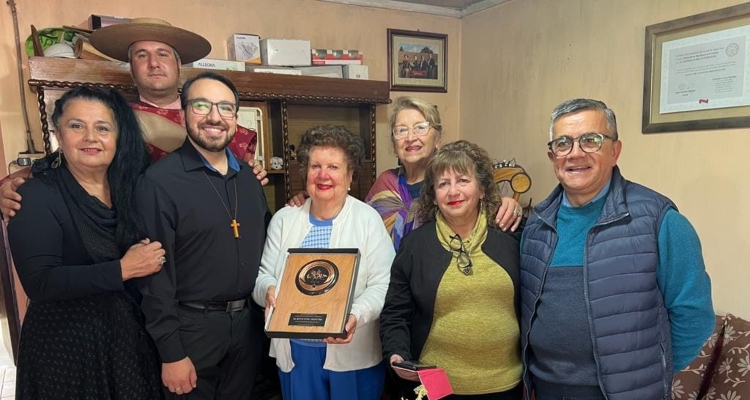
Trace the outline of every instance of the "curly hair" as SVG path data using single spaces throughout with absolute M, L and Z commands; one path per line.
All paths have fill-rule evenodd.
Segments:
M 134 190 L 138 178 L 150 164 L 146 143 L 136 116 L 129 104 L 121 95 L 114 91 L 109 89 L 92 88 L 80 86 L 65 93 L 55 102 L 55 108 L 52 116 L 52 120 L 58 134 L 62 134 L 61 129 L 62 117 L 71 101 L 76 100 L 82 100 L 99 102 L 112 111 L 117 127 L 116 149 L 114 158 L 106 171 L 110 187 L 110 195 L 114 208 L 117 212 L 117 228 L 116 233 L 119 248 L 124 251 L 143 236 L 142 230 L 137 226 L 137 213 Z
M 418 218 L 422 224 L 434 220 L 439 209 L 437 205 L 435 190 L 434 186 L 436 181 L 445 171 L 454 171 L 461 174 L 474 175 L 479 186 L 484 192 L 484 197 L 480 202 L 480 212 L 485 212 L 489 225 L 496 226 L 492 213 L 498 209 L 501 201 L 500 188 L 494 183 L 492 162 L 487 151 L 475 144 L 464 140 L 460 140 L 446 145 L 437 150 L 428 163 L 418 207 Z
M 297 152 L 297 157 L 303 182 L 306 186 L 307 171 L 309 162 L 310 151 L 315 147 L 329 147 L 341 149 L 347 157 L 347 169 L 355 174 L 359 171 L 364 155 L 364 147 L 362 137 L 353 134 L 343 126 L 337 125 L 321 125 L 307 130 L 302 137 Z

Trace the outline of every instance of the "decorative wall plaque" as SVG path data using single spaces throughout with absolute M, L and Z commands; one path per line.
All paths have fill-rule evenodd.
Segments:
M 307 249 L 296 248 L 288 250 L 286 265 L 278 286 L 276 304 L 266 324 L 266 333 L 269 338 L 296 338 L 319 339 L 329 337 L 346 337 L 345 326 L 351 308 L 358 268 L 360 254 L 358 249 Z

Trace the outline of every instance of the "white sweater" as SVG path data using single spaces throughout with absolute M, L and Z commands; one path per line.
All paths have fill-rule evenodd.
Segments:
M 390 269 L 395 253 L 393 245 L 380 216 L 372 207 L 348 195 L 342 210 L 334 220 L 329 248 L 358 248 L 360 252 L 360 261 L 351 313 L 357 318 L 356 330 L 351 343 L 328 345 L 324 369 L 335 371 L 352 371 L 371 367 L 382 361 L 382 350 L 379 335 L 379 316 L 382 309 L 390 278 Z M 299 247 L 313 225 L 309 221 L 310 198 L 302 207 L 284 207 L 274 215 L 269 225 L 258 278 L 252 296 L 259 305 L 266 307 L 266 294 L 269 287 L 276 286 L 277 290 L 286 263 L 287 249 Z M 284 372 L 290 372 L 294 366 L 291 356 L 290 340 L 286 339 L 272 339 L 270 355 L 276 358 L 278 367 Z

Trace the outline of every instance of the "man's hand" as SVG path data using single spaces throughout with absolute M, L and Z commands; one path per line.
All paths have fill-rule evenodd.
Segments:
M 4 221 L 8 223 L 11 217 L 15 216 L 16 212 L 21 209 L 21 203 L 22 198 L 17 191 L 20 186 L 25 183 L 25 179 L 21 178 L 15 178 L 8 181 L 0 187 L 0 211 L 2 212 Z
M 289 201 L 287 205 L 289 206 L 296 207 L 301 207 L 305 203 L 307 196 L 308 198 L 306 191 L 302 191 L 299 193 L 291 199 Z
M 396 354 L 391 356 L 389 361 L 391 365 L 391 368 L 395 371 L 397 375 L 403 379 L 411 381 L 415 381 L 419 382 L 419 374 L 415 371 L 409 371 L 401 368 L 395 367 L 392 364 L 396 362 L 402 362 L 405 360 L 400 356 Z
M 193 390 L 197 385 L 197 375 L 193 364 L 189 357 L 185 357 L 184 359 L 174 362 L 168 363 L 162 363 L 162 383 L 168 388 L 170 392 L 179 395 L 187 394 Z
M 510 228 L 510 232 L 515 232 L 522 220 L 522 208 L 517 201 L 510 197 L 503 197 L 501 205 L 497 213 L 495 220 L 498 226 L 502 231 L 506 231 Z
M 356 329 L 357 321 L 356 317 L 352 314 L 349 314 L 348 320 L 345 326 L 345 329 L 347 333 L 346 337 L 342 338 L 338 338 L 328 337 L 323 340 L 328 344 L 347 344 L 351 342 Z
M 253 160 L 249 161 L 248 160 L 248 164 L 253 167 L 253 172 L 255 175 L 257 180 L 260 181 L 263 186 L 267 185 L 269 181 L 267 177 L 267 171 L 259 164 L 255 164 Z

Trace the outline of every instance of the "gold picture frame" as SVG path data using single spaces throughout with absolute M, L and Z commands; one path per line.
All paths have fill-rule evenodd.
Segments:
M 447 92 L 447 35 L 443 34 L 392 29 L 388 29 L 388 73 L 391 91 Z
M 648 26 L 645 30 L 645 48 L 643 98 L 642 133 L 649 133 L 750 127 L 750 105 L 661 113 L 660 108 L 662 92 L 662 68 L 663 64 L 662 49 L 665 43 L 733 29 L 750 26 L 750 3 L 735 6 L 686 17 Z M 702 99 L 698 102 L 709 102 Z M 746 52 L 744 57 L 750 57 Z

